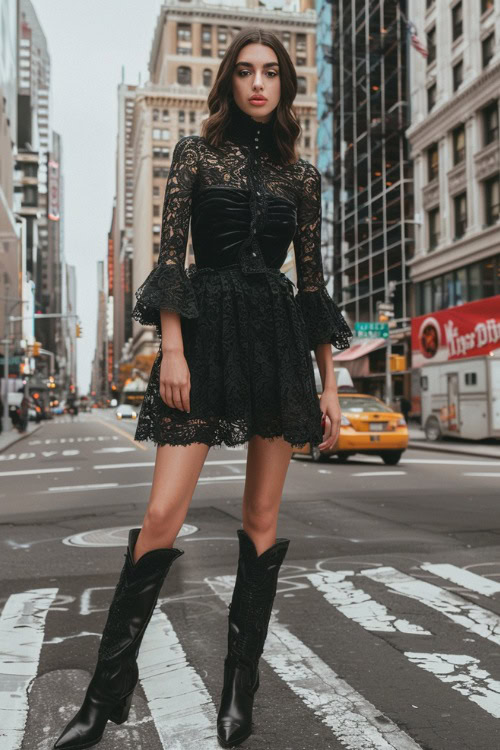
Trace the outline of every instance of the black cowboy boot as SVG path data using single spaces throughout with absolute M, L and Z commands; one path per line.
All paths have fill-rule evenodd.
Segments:
M 54 745 L 55 750 L 82 750 L 98 743 L 101 739 L 108 720 L 120 725 L 128 718 L 132 697 L 138 678 L 137 657 L 144 633 L 155 608 L 160 591 L 171 564 L 184 551 L 176 548 L 161 548 L 148 551 L 134 564 L 133 554 L 140 528 L 134 528 L 129 531 L 129 537 L 125 560 L 113 597 L 99 647 L 97 664 L 82 706 L 66 727 Z
M 275 544 L 258 556 L 254 543 L 243 529 L 237 529 L 240 547 L 236 580 L 228 616 L 228 652 L 224 662 L 224 679 L 217 721 L 217 734 L 219 742 L 225 749 L 241 744 L 251 734 L 253 702 L 255 693 L 259 685 L 259 674 L 258 663 L 263 650 L 276 591 L 279 571 L 287 551 L 290 540 L 282 538 L 277 539 Z

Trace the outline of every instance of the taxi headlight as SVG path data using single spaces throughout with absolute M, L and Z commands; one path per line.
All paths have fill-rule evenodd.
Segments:
M 352 426 L 348 418 L 343 414 L 341 416 L 341 423 L 340 421 L 341 426 Z
M 399 426 L 406 426 L 407 423 L 403 417 L 402 417 L 398 419 L 397 424 Z

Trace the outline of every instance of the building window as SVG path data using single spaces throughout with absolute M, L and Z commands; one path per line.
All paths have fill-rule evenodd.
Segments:
M 466 193 L 462 193 L 454 198 L 454 207 L 455 229 L 455 239 L 461 238 L 465 233 L 467 226 L 467 200 Z
M 463 81 L 463 60 L 459 60 L 453 67 L 453 91 L 455 91 L 459 88 Z
M 191 85 L 191 68 L 187 66 L 181 66 L 177 68 L 177 83 L 183 85 Z
M 185 122 L 185 111 L 183 110 L 179 110 L 178 113 L 178 122 Z
M 440 239 L 440 213 L 439 208 L 434 208 L 428 212 L 429 236 L 429 249 L 434 250 L 438 246 Z
M 189 122 L 191 123 L 195 123 L 196 119 L 196 112 L 194 111 L 190 111 L 189 114 Z
M 430 146 L 427 151 L 428 175 L 428 180 L 429 182 L 438 177 L 439 171 L 439 157 L 438 144 L 436 143 Z
M 305 144 L 305 148 L 309 149 L 310 147 L 310 136 L 305 136 L 305 140 L 304 138 Z
M 461 0 L 459 3 L 458 1 L 452 9 L 452 40 L 454 41 L 461 37 L 463 32 L 463 9 Z
M 164 122 L 170 120 L 169 111 L 168 109 L 163 109 L 162 114 L 162 119 Z
M 483 68 L 487 66 L 490 61 L 493 57 L 495 52 L 495 40 L 494 31 L 482 41 L 482 62 Z
M 297 93 L 300 94 L 307 94 L 307 80 L 306 78 L 302 76 L 298 76 L 297 79 L 297 86 L 298 84 Z
M 192 55 L 191 30 L 191 25 L 184 23 L 177 23 L 177 55 Z
M 494 296 L 496 292 L 495 289 L 495 256 L 482 261 L 482 296 L 487 297 Z
M 427 98 L 428 112 L 431 112 L 436 103 L 437 91 L 437 86 L 434 82 L 427 90 Z
M 283 31 L 282 34 L 282 42 L 287 51 L 290 51 L 291 33 L 290 31 Z
M 464 161 L 465 157 L 465 126 L 462 124 L 454 130 L 452 135 L 453 143 L 453 160 L 454 166 Z
M 153 197 L 159 197 L 160 195 L 160 190 L 159 186 L 153 186 Z
M 434 25 L 427 33 L 427 49 L 428 53 L 427 60 L 427 65 L 431 64 L 435 61 L 436 57 L 436 28 Z
M 153 109 L 153 121 L 158 121 L 159 119 L 159 110 L 157 109 Z
M 500 217 L 500 174 L 499 174 L 485 181 L 485 214 L 486 225 L 489 226 L 497 222 Z
M 156 234 L 160 234 L 161 232 L 161 225 L 159 224 L 153 224 L 153 233 Z
M 431 8 L 434 4 L 435 0 L 426 0 L 426 8 L 427 10 Z
M 181 138 L 185 136 L 185 129 L 179 129 L 178 134 L 180 139 Z
M 467 282 L 467 268 L 460 268 L 455 273 L 455 304 L 459 305 L 467 303 L 468 299 Z
M 209 88 L 212 84 L 212 71 L 209 69 L 204 69 L 203 72 L 203 85 Z
M 483 109 L 483 121 L 484 143 L 485 146 L 499 139 L 499 118 L 498 101 L 495 101 Z
M 154 217 L 158 217 L 160 214 L 160 206 L 155 204 L 153 207 L 153 215 Z
M 211 48 L 212 38 L 212 27 L 209 25 L 203 25 L 202 28 L 201 40 L 203 46 L 210 46 Z
M 153 246 L 153 252 L 155 255 L 159 254 L 160 248 L 160 243 L 154 243 Z
M 307 117 L 304 121 L 304 127 L 307 132 L 310 128 L 310 119 L 308 118 Z
M 472 265 L 468 266 L 468 295 L 471 302 L 482 298 L 481 269 L 480 264 L 477 263 Z
M 465 385 L 476 385 L 477 383 L 477 373 L 475 372 L 468 372 L 470 373 L 465 373 Z
M 307 63 L 307 50 L 306 33 L 296 33 L 296 66 L 305 66 Z
M 483 14 L 490 10 L 494 7 L 494 0 L 481 0 L 481 14 Z

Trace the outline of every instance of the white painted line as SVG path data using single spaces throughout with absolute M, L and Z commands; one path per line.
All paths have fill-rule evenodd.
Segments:
M 34 589 L 12 595 L 8 598 L 0 618 L 0 642 L 2 646 L 0 656 L 0 745 L 3 750 L 19 750 L 23 743 L 23 737 L 28 711 L 28 693 L 31 683 L 36 678 L 47 613 L 58 592 L 57 587 L 45 589 Z
M 500 583 L 451 564 L 441 564 L 423 563 L 420 567 L 425 570 L 433 573 L 440 577 L 457 584 L 460 586 L 476 592 L 485 596 L 491 596 L 500 592 Z
M 227 476 L 203 477 L 199 477 L 198 483 L 210 483 L 222 481 L 245 481 L 245 475 L 229 475 Z
M 356 472 L 351 474 L 351 476 L 360 476 L 360 477 L 364 476 L 368 477 L 375 476 L 388 476 L 405 475 L 408 473 L 404 471 L 375 471 L 373 472 Z
M 28 475 L 33 475 L 45 473 L 51 473 L 70 472 L 74 471 L 74 467 L 64 467 L 60 468 L 35 469 L 25 470 L 20 470 L 14 471 L 0 472 L 0 476 Z
M 83 491 L 99 490 L 102 489 L 115 488 L 120 485 L 117 483 L 104 483 L 102 484 L 76 485 L 68 486 L 56 486 L 48 488 L 48 492 L 60 492 Z
M 463 476 L 480 477 L 500 477 L 500 472 L 463 472 Z
M 141 462 L 127 463 L 123 462 L 123 463 L 96 465 L 94 465 L 92 469 L 101 470 L 123 468 L 136 468 L 154 466 L 156 462 Z M 246 464 L 246 459 L 230 459 L 226 460 L 221 460 L 205 461 L 204 466 L 216 465 L 239 464 Z
M 92 452 L 98 454 L 109 453 L 114 453 L 135 452 L 137 449 L 134 447 L 130 447 L 122 446 L 124 447 L 115 446 L 117 447 L 112 447 L 97 449 Z
M 463 465 L 472 466 L 500 466 L 500 462 L 494 459 L 484 460 L 480 460 L 466 459 L 462 460 L 446 459 L 431 459 L 401 458 L 399 463 L 412 464 L 456 465 L 465 466 Z
M 351 620 L 355 621 L 368 631 L 377 632 L 400 632 L 418 635 L 432 635 L 429 631 L 404 619 L 400 619 L 390 614 L 386 607 L 374 600 L 362 590 L 355 588 L 351 581 L 346 581 L 345 577 L 354 575 L 354 571 L 324 571 L 326 572 L 313 573 L 306 576 L 315 588 L 323 594 L 325 599 L 340 612 Z
M 454 593 L 422 580 L 414 578 L 391 567 L 381 567 L 370 569 L 361 570 L 359 574 L 370 578 L 405 596 L 413 599 L 443 614 L 457 624 L 472 632 L 500 645 L 500 616 L 475 604 L 471 603 Z
M 488 672 L 480 667 L 480 661 L 472 656 L 449 654 L 404 652 L 411 662 L 434 675 L 445 684 L 449 684 L 452 688 L 468 698 L 496 718 L 500 718 L 500 682 L 491 678 Z
M 327 664 L 277 620 L 276 614 L 273 610 L 263 654 L 263 658 L 312 712 L 318 718 L 331 729 L 338 741 L 349 750 L 421 750 L 420 746 L 386 716 L 334 672 Z M 227 605 L 230 601 L 235 579 L 233 575 L 205 579 L 212 589 Z
M 163 747 L 169 750 L 221 750 L 216 738 L 216 709 L 200 676 L 188 662 L 186 655 L 168 618 L 157 606 L 143 639 L 138 659 L 139 675 L 157 731 Z

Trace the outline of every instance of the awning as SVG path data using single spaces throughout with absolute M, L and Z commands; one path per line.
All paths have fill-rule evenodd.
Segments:
M 337 354 L 333 353 L 333 358 L 334 362 L 355 360 L 381 347 L 385 347 L 387 343 L 387 339 L 383 338 L 360 338 L 353 340 L 356 342 L 351 344 L 350 348 Z

